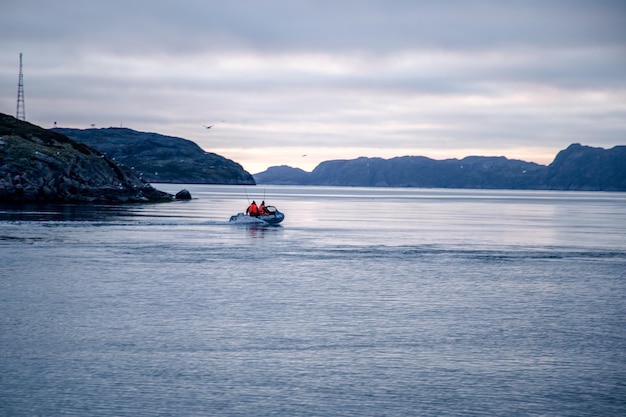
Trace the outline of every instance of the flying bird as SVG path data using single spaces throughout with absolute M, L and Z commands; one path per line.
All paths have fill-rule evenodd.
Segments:
M 205 127 L 207 129 L 209 129 L 213 127 L 213 125 L 208 126 L 204 125 L 202 126 Z

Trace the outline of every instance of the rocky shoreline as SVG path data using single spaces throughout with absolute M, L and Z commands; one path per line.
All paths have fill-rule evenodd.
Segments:
M 140 178 L 124 165 L 118 164 L 99 152 L 81 143 L 71 140 L 65 136 L 0 113 L 0 203 L 60 203 L 69 202 L 92 203 L 131 203 L 172 201 L 174 196 L 156 189 Z

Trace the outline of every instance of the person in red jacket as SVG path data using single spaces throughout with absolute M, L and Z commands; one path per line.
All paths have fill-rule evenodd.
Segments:
M 259 210 L 254 200 L 249 206 L 246 211 L 246 215 L 247 214 L 251 216 L 258 217 L 259 215 Z
M 259 213 L 261 216 L 265 216 L 270 214 L 268 210 L 267 210 L 265 206 L 265 202 L 263 200 L 261 204 L 259 207 Z

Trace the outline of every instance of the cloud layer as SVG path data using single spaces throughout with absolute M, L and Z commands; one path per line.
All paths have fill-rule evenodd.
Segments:
M 625 143 L 626 118 L 626 3 L 619 1 L 456 1 L 446 2 L 424 1 L 181 1 L 171 4 L 144 1 L 108 2 L 9 0 L 0 16 L 0 112 L 15 113 L 18 53 L 24 52 L 27 120 L 43 126 L 97 127 L 121 126 L 190 138 L 208 150 L 230 157 L 254 172 L 279 163 L 311 169 L 320 160 L 362 156 L 393 156 L 411 154 L 453 158 L 473 153 L 501 155 L 547 163 L 556 151 L 574 142 L 607 147 Z M 203 129 L 202 124 L 214 124 L 211 130 Z

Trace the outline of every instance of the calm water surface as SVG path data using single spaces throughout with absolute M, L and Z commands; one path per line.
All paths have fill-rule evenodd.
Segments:
M 73 205 L 0 209 L 0 415 L 13 416 L 478 416 L 624 416 L 626 407 L 626 193 L 389 189 L 322 187 L 249 187 L 163 184 L 156 187 L 172 193 L 188 187 L 194 200 L 155 205 L 82 207 Z M 246 207 L 248 198 L 276 205 L 287 217 L 280 227 L 229 226 L 227 218 Z

